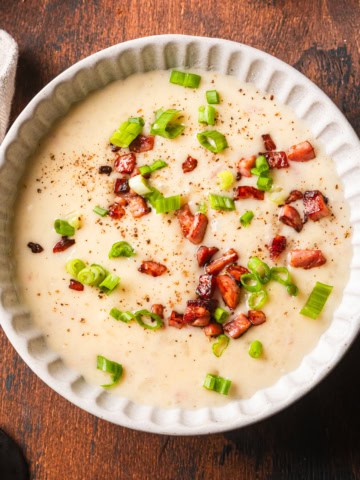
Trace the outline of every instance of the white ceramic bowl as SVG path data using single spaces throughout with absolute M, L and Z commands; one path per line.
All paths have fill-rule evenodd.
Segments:
M 360 173 L 359 165 L 360 151 L 359 141 L 347 120 L 323 92 L 296 70 L 268 54 L 244 45 L 224 40 L 176 35 L 165 35 L 132 40 L 109 48 L 80 61 L 50 82 L 29 104 L 14 123 L 3 142 L 0 152 L 0 282 L 2 306 L 0 316 L 2 327 L 17 351 L 33 371 L 54 390 L 83 409 L 116 424 L 145 431 L 172 434 L 203 434 L 228 430 L 244 426 L 274 414 L 301 397 L 319 382 L 334 366 L 346 351 L 358 332 L 360 324 L 359 286 L 360 282 Z M 88 384 L 79 374 L 67 368 L 57 354 L 47 347 L 44 337 L 32 322 L 26 307 L 19 304 L 11 261 L 11 234 L 10 229 L 17 184 L 26 168 L 26 160 L 34 150 L 40 138 L 48 132 L 56 119 L 64 115 L 72 104 L 84 98 L 89 92 L 103 87 L 112 81 L 127 77 L 133 73 L 174 67 L 195 67 L 236 76 L 239 80 L 253 83 L 261 89 L 274 94 L 279 101 L 292 107 L 298 116 L 306 121 L 314 137 L 324 144 L 327 153 L 333 158 L 345 189 L 345 196 L 350 205 L 353 230 L 352 242 L 354 251 L 349 282 L 346 286 L 342 302 L 335 314 L 332 322 L 312 352 L 306 356 L 296 370 L 284 376 L 274 385 L 258 392 L 250 399 L 233 401 L 223 407 L 192 410 L 182 409 L 164 409 L 136 404 L 124 398 L 115 397 L 101 389 Z

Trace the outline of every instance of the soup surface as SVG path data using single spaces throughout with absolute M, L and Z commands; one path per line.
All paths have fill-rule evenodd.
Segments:
M 249 398 L 258 390 L 273 384 L 284 374 L 297 368 L 306 354 L 312 350 L 327 327 L 340 300 L 347 280 L 351 254 L 349 216 L 340 181 L 331 159 L 326 156 L 305 125 L 286 107 L 278 104 L 275 98 L 235 79 L 212 72 L 198 72 L 202 78 L 198 89 L 185 88 L 169 83 L 169 72 L 151 72 L 134 76 L 113 83 L 76 104 L 42 141 L 21 184 L 16 210 L 14 251 L 21 294 L 50 345 L 68 365 L 84 376 L 88 382 L 98 385 L 108 383 L 109 376 L 96 368 L 97 355 L 101 355 L 122 365 L 124 370 L 121 380 L 111 391 L 139 403 L 170 407 L 178 406 L 192 408 L 211 405 L 221 405 L 235 398 Z M 206 215 L 209 222 L 201 245 L 218 247 L 217 258 L 232 248 L 239 254 L 238 264 L 246 266 L 250 257 L 256 256 L 271 266 L 287 266 L 299 291 L 298 296 L 290 296 L 284 286 L 274 281 L 266 285 L 269 298 L 262 310 L 266 315 L 266 322 L 250 329 L 239 338 L 230 340 L 228 347 L 220 357 L 213 355 L 212 346 L 217 340 L 206 336 L 203 328 L 190 326 L 179 329 L 167 325 L 171 310 L 184 314 L 187 302 L 197 298 L 195 291 L 204 268 L 197 265 L 196 254 L 198 247 L 183 236 L 176 213 L 157 214 L 155 209 L 140 218 L 134 218 L 128 208 L 121 219 L 98 215 L 92 211 L 98 204 L 106 209 L 115 202 L 114 181 L 123 176 L 114 169 L 115 156 L 129 151 L 112 152 L 109 137 L 119 125 L 130 117 L 142 116 L 145 122 L 143 134 L 149 134 L 155 111 L 161 108 L 181 110 L 184 133 L 173 140 L 156 136 L 153 150 L 136 154 L 137 166 L 149 165 L 160 158 L 169 165 L 152 173 L 149 183 L 167 197 L 180 194 L 194 214 L 211 193 L 233 197 L 234 189 L 241 185 L 256 186 L 257 176 L 235 180 L 239 160 L 265 151 L 262 134 L 270 134 L 280 152 L 308 139 L 314 147 L 317 158 L 304 162 L 289 161 L 289 168 L 270 170 L 274 185 L 286 196 L 293 190 L 306 191 L 319 190 L 328 199 L 329 215 L 317 221 L 308 220 L 300 232 L 278 220 L 280 207 L 272 201 L 272 192 L 265 192 L 264 201 L 251 198 L 236 200 L 234 211 L 218 211 L 208 207 Z M 89 264 L 99 264 L 121 278 L 119 286 L 109 295 L 102 294 L 97 287 L 85 286 L 83 292 L 69 289 L 70 276 L 65 269 L 66 262 L 77 257 Z M 164 327 L 154 331 L 142 328 L 136 321 L 125 323 L 110 316 L 109 312 L 114 306 L 122 311 L 149 310 L 154 303 L 165 306 Z M 317 281 L 334 286 L 320 318 L 314 320 L 299 313 Z M 73 236 L 75 244 L 61 253 L 53 253 L 53 247 L 60 239 L 54 228 L 54 220 L 67 218 L 73 212 L 80 216 L 82 225 Z M 327 260 L 324 265 L 311 269 L 289 267 L 289 252 L 295 249 L 319 249 Z M 198 123 L 198 107 L 206 104 L 205 91 L 215 89 L 220 93 L 216 124 L 211 128 Z M 213 128 L 225 135 L 229 147 L 220 153 L 212 153 L 199 144 L 196 133 Z M 228 397 L 208 390 L 201 386 L 208 372 L 233 380 Z M 126 241 L 135 249 L 132 257 L 107 258 L 112 245 L 122 240 Z M 271 259 L 267 246 L 276 235 L 286 236 L 287 248 L 277 259 Z M 149 259 L 168 267 L 162 276 L 155 277 L 139 272 L 140 265 Z M 241 287 L 240 302 L 228 320 L 248 311 L 248 292 Z M 234 174 L 234 182 L 228 191 L 222 191 L 217 174 L 228 170 Z M 259 359 L 252 358 L 247 351 L 254 340 L 262 341 L 263 353 Z M 197 168 L 184 174 L 182 166 L 188 155 L 198 160 Z M 255 216 L 248 227 L 241 226 L 238 218 L 247 211 L 252 211 Z M 30 242 L 39 243 L 44 250 L 36 255 L 26 246 Z M 291 204 L 303 218 L 304 203 L 300 199 Z M 101 166 L 112 166 L 111 175 L 98 173 Z M 219 306 L 230 312 L 216 290 Z

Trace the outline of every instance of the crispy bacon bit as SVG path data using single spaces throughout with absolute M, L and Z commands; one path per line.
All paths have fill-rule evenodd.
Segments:
M 288 156 L 289 160 L 299 162 L 306 162 L 315 158 L 315 154 L 314 149 L 310 143 L 311 142 L 305 141 L 303 142 L 298 144 L 290 147 L 288 151 Z
M 301 191 L 297 190 L 292 190 L 289 195 L 285 201 L 285 204 L 289 204 L 298 200 L 299 200 L 303 198 L 303 195 Z
M 40 244 L 32 242 L 29 242 L 27 245 L 27 247 L 31 249 L 32 253 L 40 253 L 44 250 L 42 246 Z
M 261 136 L 264 142 L 264 147 L 266 151 L 272 151 L 276 150 L 276 146 L 270 134 L 265 134 Z
M 177 217 L 180 223 L 181 228 L 184 238 L 188 235 L 194 219 L 194 215 L 191 212 L 190 208 L 188 204 L 184 204 L 177 212 Z
M 143 261 L 141 265 L 138 270 L 139 272 L 156 277 L 163 275 L 167 270 L 167 267 L 157 262 L 151 261 Z
M 211 316 L 211 301 L 202 299 L 198 299 L 196 300 L 191 300 L 187 301 L 187 306 L 184 313 L 184 322 L 192 325 L 193 326 L 203 327 L 209 324 Z
M 270 152 L 265 152 L 264 155 L 266 158 L 269 164 L 270 168 L 275 168 L 279 169 L 284 168 L 288 168 L 289 166 L 286 153 L 282 151 L 272 151 Z
M 285 205 L 280 209 L 279 219 L 281 222 L 293 228 L 298 232 L 300 232 L 301 231 L 303 227 L 303 223 L 299 213 L 295 208 L 290 205 Z
M 64 236 L 63 236 L 59 242 L 57 242 L 53 248 L 53 253 L 57 253 L 62 252 L 69 248 L 70 247 L 75 244 L 75 239 L 69 239 L 68 237 Z
M 252 324 L 244 313 L 240 313 L 235 319 L 231 321 L 226 323 L 223 327 L 224 330 L 227 335 L 235 339 L 239 337 L 245 333 L 252 325 Z
M 213 296 L 216 285 L 215 277 L 212 275 L 206 274 L 204 274 L 199 277 L 199 284 L 197 288 L 196 289 L 196 294 L 202 298 L 209 299 Z
M 246 158 L 241 158 L 238 163 L 237 168 L 239 175 L 240 173 L 240 178 L 237 179 L 240 180 L 242 176 L 247 177 L 251 177 L 251 170 L 255 165 L 256 161 L 256 157 L 254 154 L 253 156 Z
M 107 165 L 103 166 L 100 166 L 99 169 L 99 173 L 101 174 L 105 174 L 109 176 L 110 175 L 112 171 L 112 167 Z
M 267 249 L 268 248 L 270 253 L 270 257 L 272 260 L 276 260 L 285 249 L 286 247 L 286 238 L 285 236 L 277 235 L 272 239 L 270 244 L 267 245 Z
M 205 269 L 206 273 L 213 275 L 217 275 L 224 267 L 238 260 L 238 256 L 237 252 L 233 249 L 228 250 L 230 251 L 225 252 L 225 254 L 209 263 L 206 267 Z
M 231 265 L 229 265 L 226 270 L 226 273 L 236 280 L 236 282 L 240 283 L 240 279 L 243 274 L 249 273 L 249 270 L 245 267 L 239 265 L 233 264 Z
M 116 203 L 114 203 L 108 207 L 109 215 L 111 218 L 116 219 L 121 219 L 125 214 L 125 210 L 120 204 Z
M 171 313 L 170 317 L 168 318 L 168 322 L 169 326 L 171 326 L 180 329 L 184 327 L 185 325 L 183 315 L 173 310 Z
M 164 306 L 161 304 L 153 304 L 151 307 L 151 312 L 157 315 L 161 318 L 163 319 L 164 317 Z
M 210 323 L 204 327 L 204 331 L 205 335 L 211 337 L 215 337 L 221 335 L 223 332 L 223 326 L 218 323 L 212 322 Z
M 226 305 L 231 309 L 235 309 L 240 301 L 240 289 L 237 283 L 234 278 L 228 275 L 220 275 L 216 277 L 216 282 L 219 289 L 222 297 Z
M 110 144 L 111 150 L 113 152 L 117 152 L 119 151 L 121 147 L 115 146 L 117 145 Z
M 290 265 L 296 268 L 310 269 L 315 267 L 319 267 L 326 263 L 326 259 L 321 251 L 316 249 L 312 250 L 308 249 L 301 250 L 298 249 L 290 251 Z
M 136 157 L 134 153 L 128 153 L 121 155 L 117 155 L 115 159 L 114 166 L 115 170 L 120 173 L 125 174 L 131 174 L 133 171 L 135 167 L 136 161 Z
M 207 216 L 200 212 L 197 212 L 194 216 L 189 232 L 186 236 L 187 239 L 194 244 L 198 244 L 201 243 L 204 237 L 208 223 L 208 219 Z
M 264 192 L 254 187 L 248 186 L 240 186 L 236 188 L 234 195 L 234 200 L 253 198 L 259 200 L 263 200 L 264 198 Z
M 131 179 L 133 177 L 141 174 L 140 169 L 137 167 L 135 167 L 133 171 L 130 175 Z M 144 177 L 148 178 L 148 176 L 144 175 Z
M 129 187 L 128 179 L 124 178 L 118 178 L 115 180 L 114 189 L 114 193 L 119 194 L 121 194 L 129 192 L 130 188 Z
M 192 171 L 196 168 L 198 163 L 197 159 L 194 158 L 189 155 L 186 160 L 182 163 L 182 168 L 184 173 L 187 173 Z
M 325 217 L 331 214 L 326 204 L 327 203 L 325 198 L 321 192 L 317 190 L 312 191 L 308 191 L 304 192 L 303 201 L 305 208 L 305 213 L 307 217 L 314 221 L 317 221 L 324 217 Z
M 248 318 L 251 323 L 253 326 L 257 326 L 262 324 L 266 322 L 266 317 L 265 313 L 259 310 L 249 310 L 248 313 Z
M 129 148 L 130 152 L 133 152 L 140 153 L 152 150 L 154 146 L 155 137 L 153 136 L 138 135 L 138 137 L 130 143 Z
M 129 208 L 131 213 L 134 218 L 139 218 L 147 214 L 151 211 L 143 197 L 139 195 L 130 195 L 127 199 L 129 204 Z
M 70 281 L 69 288 L 74 290 L 77 291 L 83 291 L 84 289 L 84 285 L 78 281 L 74 279 L 70 279 Z
M 200 246 L 198 250 L 197 251 L 197 257 L 198 265 L 201 267 L 205 265 L 210 261 L 214 254 L 215 254 L 220 250 L 216 247 L 212 247 Z

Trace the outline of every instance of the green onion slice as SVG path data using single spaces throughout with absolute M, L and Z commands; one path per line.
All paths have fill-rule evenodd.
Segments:
M 287 291 L 290 296 L 297 296 L 299 290 L 297 286 L 293 284 L 291 284 L 287 286 Z
M 200 106 L 198 109 L 198 122 L 204 124 L 213 126 L 214 124 L 215 126 L 215 120 L 216 110 L 213 106 L 209 105 L 205 105 L 207 106 Z
M 286 267 L 272 267 L 270 271 L 271 273 L 271 280 L 273 280 L 285 286 L 289 286 L 292 282 L 290 273 Z
M 261 357 L 263 351 L 263 347 L 262 343 L 258 340 L 256 340 L 251 343 L 248 351 L 249 355 L 253 358 L 260 358 L 260 355 Z
M 207 91 L 206 92 L 206 99 L 209 104 L 219 104 L 220 102 L 220 98 L 219 93 L 215 90 L 209 90 Z
M 205 215 L 206 215 L 208 210 L 207 205 L 207 203 L 205 201 L 201 201 L 198 206 L 198 210 L 199 212 L 204 214 Z
M 156 112 L 155 116 L 156 116 L 155 122 L 151 125 L 151 129 L 150 133 L 154 135 L 158 135 L 166 138 L 173 139 L 180 135 L 183 131 L 185 127 L 179 123 L 175 121 L 181 112 L 180 110 L 171 109 L 165 110 L 165 111 L 161 109 Z
M 95 286 L 99 286 L 100 284 L 105 278 L 108 273 L 101 265 L 93 264 L 88 267 L 82 269 L 78 274 L 77 278 L 82 284 L 86 285 Z
M 154 202 L 155 204 L 156 213 L 167 213 L 172 211 L 179 210 L 181 206 L 181 195 L 174 195 L 176 196 L 166 197 L 161 197 L 159 198 Z
M 176 84 L 184 87 L 193 88 L 198 88 L 201 80 L 201 76 L 193 73 L 174 70 L 173 70 L 170 75 L 170 83 Z
M 120 282 L 120 278 L 116 275 L 112 274 L 108 274 L 102 282 L 98 285 L 101 290 L 102 291 L 108 295 L 112 293 L 115 288 L 117 287 Z
M 134 314 L 128 311 L 123 312 L 118 309 L 114 307 L 110 310 L 110 314 L 115 320 L 125 322 L 123 323 L 128 323 L 136 319 Z
M 139 167 L 140 174 L 143 175 L 147 175 L 152 173 L 167 166 L 168 165 L 165 161 L 161 160 L 155 160 L 152 165 L 146 165 Z
M 214 153 L 219 153 L 228 147 L 227 141 L 224 135 L 219 132 L 215 130 L 208 130 L 197 134 L 197 138 L 200 144 L 205 148 Z
M 211 209 L 218 210 L 230 211 L 235 210 L 235 204 L 233 199 L 229 197 L 225 196 L 221 196 L 216 194 L 209 194 L 208 198 Z
M 135 255 L 134 249 L 133 248 L 128 242 L 124 241 L 120 241 L 113 244 L 110 251 L 108 255 L 109 258 L 126 257 L 131 257 Z
M 243 227 L 247 227 L 251 224 L 253 217 L 254 219 L 254 215 L 253 211 L 246 211 L 240 218 L 240 222 Z
M 67 216 L 67 220 L 70 225 L 76 230 L 80 229 L 82 225 L 82 218 L 80 214 L 74 213 L 72 213 Z
M 252 174 L 259 176 L 261 175 L 266 176 L 266 173 L 268 173 L 270 168 L 265 156 L 261 155 L 260 156 L 256 158 L 256 161 L 255 166 L 251 171 Z
M 124 148 L 129 146 L 132 141 L 141 133 L 144 125 L 144 120 L 140 117 L 133 117 L 124 122 L 123 122 L 110 138 L 110 143 L 116 146 Z
M 225 170 L 217 174 L 218 179 L 219 177 L 220 183 L 220 189 L 225 191 L 230 189 L 234 182 L 234 177 L 233 173 L 229 170 Z
M 203 386 L 205 388 L 209 390 L 211 390 L 224 395 L 228 395 L 229 390 L 231 386 L 232 381 L 219 376 L 211 374 L 207 374 L 204 381 Z
M 229 315 L 230 315 L 228 311 L 220 307 L 217 307 L 214 312 L 213 316 L 217 323 L 222 324 L 228 319 Z
M 115 386 L 119 381 L 123 373 L 123 369 L 122 365 L 116 362 L 110 360 L 98 354 L 97 359 L 97 369 L 110 374 L 112 381 L 112 383 L 101 385 L 104 388 L 109 388 Z
M 253 273 L 256 274 L 262 284 L 265 284 L 269 282 L 271 278 L 271 272 L 270 268 L 267 264 L 263 262 L 257 257 L 252 257 L 249 259 L 248 266 L 249 270 Z
M 281 187 L 273 187 L 270 192 L 270 193 L 269 197 L 272 202 L 277 205 L 283 205 L 288 195 L 287 194 Z
M 54 223 L 54 228 L 56 232 L 57 233 L 62 236 L 73 236 L 75 233 L 75 228 L 69 224 L 69 222 L 65 220 L 57 219 Z
M 262 287 L 262 284 L 258 276 L 254 273 L 246 273 L 242 275 L 241 274 L 240 281 L 242 285 L 247 291 L 252 293 L 261 291 Z
M 139 310 L 134 313 L 136 320 L 140 326 L 146 329 L 155 330 L 159 329 L 160 328 L 164 325 L 163 321 L 160 316 L 157 315 L 145 309 L 143 310 Z M 151 320 L 155 322 L 155 323 L 150 324 L 143 321 L 142 317 L 150 317 Z
M 222 334 L 217 337 L 217 341 L 212 346 L 212 350 L 214 354 L 216 357 L 220 357 L 226 349 L 227 348 L 229 343 L 229 339 L 226 335 Z
M 145 195 L 145 197 L 151 205 L 151 206 L 155 208 L 156 206 L 156 201 L 165 197 L 163 195 L 160 191 L 153 187 L 151 187 L 151 191 L 150 193 Z
M 313 319 L 317 319 L 324 307 L 327 300 L 333 289 L 333 287 L 320 282 L 316 282 L 315 286 L 312 291 L 304 307 L 300 310 L 300 314 L 309 317 Z
M 93 212 L 101 216 L 102 217 L 106 217 L 104 216 L 108 215 L 109 211 L 108 210 L 103 208 L 99 206 L 95 206 L 97 207 L 94 207 Z
M 130 178 L 129 181 L 129 187 L 139 195 L 143 196 L 152 192 L 152 190 L 146 179 L 141 175 L 137 175 L 135 176 Z
M 249 296 L 248 301 L 249 308 L 253 310 L 259 310 L 264 306 L 268 299 L 268 295 L 267 291 L 264 289 L 257 292 L 254 292 Z
M 78 259 L 72 259 L 67 262 L 65 267 L 67 272 L 74 278 L 77 279 L 79 272 L 85 268 L 86 266 L 85 264 L 82 260 Z
M 257 186 L 259 190 L 266 191 L 270 191 L 272 188 L 273 182 L 272 178 L 266 176 L 260 175 L 257 181 Z

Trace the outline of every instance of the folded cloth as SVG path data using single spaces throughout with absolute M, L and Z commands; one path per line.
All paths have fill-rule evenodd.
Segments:
M 1 143 L 5 135 L 10 115 L 11 105 L 15 87 L 15 77 L 18 55 L 18 48 L 16 43 L 12 37 L 3 30 L 0 30 L 0 143 Z

